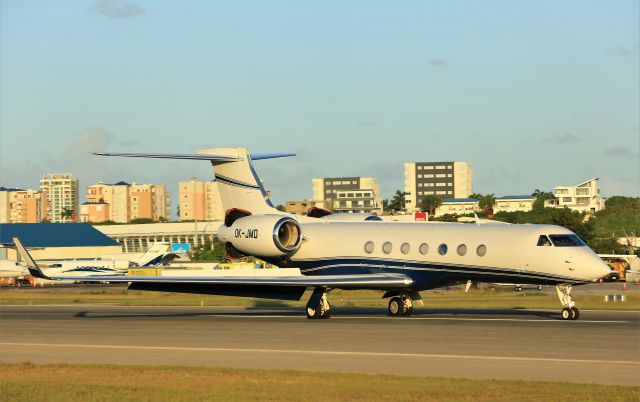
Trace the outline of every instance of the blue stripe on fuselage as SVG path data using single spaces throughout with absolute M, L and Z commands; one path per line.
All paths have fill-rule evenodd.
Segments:
M 585 283 L 584 281 L 573 278 L 532 271 L 524 271 L 515 269 L 477 266 L 420 262 L 412 260 L 396 260 L 373 258 L 342 257 L 318 260 L 304 260 L 292 261 L 290 265 L 298 267 L 304 275 L 345 275 L 377 273 L 383 272 L 394 273 L 402 273 L 411 277 L 414 281 L 416 289 L 427 289 L 442 286 L 449 283 L 470 280 L 485 282 L 529 283 L 536 284 Z

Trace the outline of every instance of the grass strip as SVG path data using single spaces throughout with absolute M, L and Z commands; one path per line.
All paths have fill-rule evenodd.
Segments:
M 29 305 L 89 303 L 109 303 L 134 306 L 238 306 L 273 307 L 286 306 L 303 307 L 308 299 L 309 294 L 305 295 L 300 301 L 294 302 L 223 296 L 196 295 L 173 293 L 129 291 L 124 286 L 96 286 L 62 287 L 49 286 L 44 288 L 31 289 L 19 288 L 3 288 L 0 292 L 0 305 Z M 431 291 L 421 292 L 425 307 L 432 308 L 527 309 L 544 309 L 559 310 L 560 306 L 556 295 L 538 291 L 530 291 L 516 292 L 504 289 L 495 291 L 487 290 L 477 290 L 466 293 L 457 290 L 445 291 Z M 329 293 L 329 298 L 333 306 L 387 307 L 388 299 L 381 299 L 381 293 L 373 291 L 346 291 L 336 290 Z M 604 302 L 604 295 L 579 295 L 574 297 L 581 309 L 616 310 L 640 310 L 640 293 L 635 292 L 626 294 L 626 302 Z
M 278 370 L 263 370 L 195 367 L 95 365 L 79 364 L 53 364 L 37 365 L 29 363 L 0 364 L 0 401 L 102 401 L 125 400 L 150 401 L 188 401 L 192 400 L 237 401 L 259 400 L 264 401 L 355 401 L 533 401 L 548 400 L 579 401 L 636 401 L 640 399 L 640 387 L 532 381 L 480 380 L 382 375 L 355 374 Z

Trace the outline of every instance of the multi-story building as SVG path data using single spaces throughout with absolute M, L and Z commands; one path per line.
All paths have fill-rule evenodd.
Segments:
M 509 195 L 496 198 L 495 202 L 493 206 L 493 213 L 503 212 L 530 211 L 533 209 L 533 205 L 535 201 L 536 197 L 532 196 L 524 195 Z
M 167 218 L 168 208 L 168 198 L 166 189 L 164 185 L 144 184 L 139 184 L 133 183 L 130 187 L 130 213 L 131 219 L 150 219 L 156 221 Z
M 127 183 L 122 181 L 112 184 L 106 184 L 101 182 L 88 186 L 86 193 L 87 202 L 81 214 L 88 222 L 99 222 L 103 220 L 92 220 L 101 219 L 107 214 L 107 220 L 120 223 L 127 223 L 134 219 L 150 219 L 155 221 L 168 217 L 168 194 L 164 185 Z
M 381 199 L 373 189 L 364 188 L 357 190 L 340 190 L 335 193 L 336 198 L 333 202 L 333 210 L 337 213 L 363 213 L 381 215 L 383 211 Z
M 40 181 L 40 189 L 45 205 L 44 210 L 46 214 L 42 217 L 53 223 L 67 222 L 76 221 L 78 214 L 78 180 L 74 178 L 72 174 L 64 173 L 62 174 L 45 174 Z M 64 211 L 71 211 L 71 216 L 64 215 Z
M 452 162 L 413 162 L 404 164 L 405 172 L 405 192 L 409 194 L 405 195 L 406 209 L 409 211 L 415 211 L 419 210 L 424 196 L 429 195 L 437 195 L 446 198 L 467 198 L 473 193 L 472 186 L 473 176 L 470 162 Z
M 131 221 L 130 206 L 130 184 L 122 181 L 112 184 L 106 184 L 102 182 L 88 186 L 86 192 L 86 198 L 89 203 L 105 203 L 109 205 L 109 217 L 107 220 L 119 223 L 127 223 Z
M 0 187 L 0 223 L 36 223 L 41 221 L 45 213 L 45 204 L 42 199 L 42 193 L 33 189 L 26 190 L 14 188 L 8 188 Z
M 191 220 L 202 221 L 213 221 L 224 220 L 225 212 L 222 205 L 218 188 L 217 182 L 214 181 L 204 182 L 192 180 L 187 182 L 179 182 L 179 221 Z
M 581 212 L 585 212 L 594 213 L 605 208 L 605 203 L 600 194 L 600 190 L 598 186 L 598 178 L 593 178 L 573 186 L 557 186 L 554 190 L 555 200 L 549 200 L 545 202 L 545 207 L 567 208 Z
M 331 209 L 335 208 L 335 203 L 338 199 L 338 192 L 346 191 L 347 193 L 357 191 L 368 191 L 371 193 L 370 197 L 374 197 L 376 205 L 382 205 L 378 183 L 376 178 L 366 177 L 337 177 L 335 178 L 316 178 L 312 180 L 313 192 L 313 201 L 325 201 L 325 205 Z M 346 201 L 347 197 L 343 197 L 342 201 Z

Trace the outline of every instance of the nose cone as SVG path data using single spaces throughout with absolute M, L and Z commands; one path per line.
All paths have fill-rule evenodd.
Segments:
M 593 273 L 593 280 L 598 280 L 604 277 L 610 273 L 611 273 L 611 268 L 598 257 L 597 258 L 593 263 L 593 267 L 591 270 Z

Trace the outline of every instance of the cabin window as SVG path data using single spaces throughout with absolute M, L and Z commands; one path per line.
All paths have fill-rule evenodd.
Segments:
M 410 246 L 409 243 L 403 243 L 401 246 L 401 252 L 404 254 L 408 254 L 410 250 Z
M 464 244 L 460 244 L 457 249 L 457 251 L 458 255 L 463 256 L 466 254 L 467 250 L 467 246 Z
M 419 248 L 419 251 L 422 255 L 426 255 L 428 253 L 429 249 L 429 247 L 427 243 L 422 243 Z
M 576 247 L 585 246 L 585 244 L 578 236 L 574 234 L 568 235 L 549 235 L 549 237 L 553 243 L 557 247 Z
M 387 254 L 391 253 L 392 249 L 392 243 L 387 241 L 383 244 L 382 249 L 385 254 Z
M 448 251 L 448 247 L 447 245 L 443 243 L 444 244 L 440 244 L 439 248 L 438 246 L 438 251 L 440 255 L 446 255 Z
M 364 248 L 365 252 L 370 254 L 371 253 L 374 251 L 374 243 L 371 241 L 369 241 L 365 243 Z
M 539 239 L 538 240 L 537 246 L 552 246 L 551 242 L 547 236 L 545 235 L 540 235 Z
M 476 250 L 477 254 L 477 255 L 482 257 L 486 255 L 487 249 L 488 248 L 484 245 L 479 245 Z

